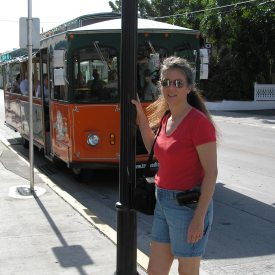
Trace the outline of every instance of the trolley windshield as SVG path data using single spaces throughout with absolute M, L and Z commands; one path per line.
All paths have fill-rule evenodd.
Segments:
M 75 50 L 73 56 L 73 94 L 74 102 L 81 103 L 93 103 L 97 104 L 102 103 L 119 103 L 119 70 L 118 65 L 119 61 L 118 50 L 112 47 L 101 46 L 95 41 L 94 45 L 89 47 Z M 160 60 L 167 56 L 167 49 L 159 47 L 147 42 L 143 45 L 139 45 L 138 49 L 137 64 L 137 91 L 142 102 L 152 102 L 160 95 L 157 87 L 157 83 L 159 79 L 159 70 Z

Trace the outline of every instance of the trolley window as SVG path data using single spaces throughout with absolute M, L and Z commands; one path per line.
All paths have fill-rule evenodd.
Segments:
M 95 41 L 94 46 L 78 50 L 74 54 L 74 77 L 73 81 L 74 101 L 81 103 L 100 103 L 117 102 L 119 101 L 118 86 L 118 62 L 117 51 L 110 47 L 100 47 Z
M 3 76 L 3 86 L 5 82 L 5 87 L 7 91 L 20 94 L 20 86 L 19 88 L 20 82 L 20 63 L 7 63 L 3 68 L 6 79 L 5 80 Z

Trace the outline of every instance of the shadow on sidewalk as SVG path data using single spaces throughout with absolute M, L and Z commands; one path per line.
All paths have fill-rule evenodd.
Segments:
M 84 271 L 83 266 L 93 264 L 92 260 L 81 245 L 69 245 L 66 241 L 61 232 L 39 198 L 39 197 L 34 194 L 34 197 L 37 203 L 44 215 L 50 225 L 56 236 L 59 239 L 61 246 L 52 248 L 53 252 L 56 257 L 58 262 L 62 267 L 66 268 L 70 268 L 74 267 L 78 272 L 78 274 L 85 275 L 89 274 Z

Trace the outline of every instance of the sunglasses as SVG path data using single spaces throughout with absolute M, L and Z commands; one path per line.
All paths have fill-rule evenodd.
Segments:
M 177 79 L 172 81 L 168 79 L 164 79 L 160 81 L 161 86 L 164 87 L 169 87 L 173 85 L 177 88 L 183 88 L 186 84 L 186 82 L 182 80 Z

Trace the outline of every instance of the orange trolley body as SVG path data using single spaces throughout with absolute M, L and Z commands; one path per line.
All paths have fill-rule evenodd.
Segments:
M 50 32 L 42 34 L 41 47 L 33 56 L 34 87 L 33 100 L 34 144 L 43 150 L 46 157 L 52 160 L 58 159 L 63 161 L 77 173 L 89 169 L 119 167 L 120 139 L 119 77 L 121 23 L 120 19 L 113 19 L 107 21 L 96 23 L 79 28 L 55 34 Z M 142 19 L 138 19 L 138 93 L 145 107 L 158 97 L 157 83 L 160 63 L 162 59 L 170 55 L 177 55 L 187 58 L 194 67 L 195 73 L 199 73 L 199 43 L 197 31 L 154 21 Z M 5 93 L 6 124 L 21 134 L 26 143 L 29 135 L 28 119 L 29 115 L 28 96 L 21 94 L 12 87 L 16 75 L 20 74 L 20 80 L 25 79 L 27 59 L 23 57 L 2 64 L 6 81 L 4 81 Z M 137 168 L 144 168 L 147 157 L 147 153 L 142 141 L 139 131 L 137 131 Z M 151 166 L 157 167 L 157 162 Z
M 89 162 L 96 163 L 97 166 L 103 166 L 103 167 L 109 163 L 117 163 L 119 159 L 119 128 L 120 114 L 118 105 L 103 105 L 97 106 L 70 104 L 71 105 L 57 103 L 53 103 L 51 107 L 52 127 L 52 149 L 58 157 L 68 163 Z M 91 147 L 88 143 L 88 137 L 96 134 L 99 138 L 98 146 Z

